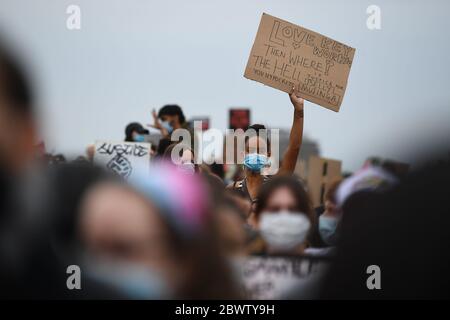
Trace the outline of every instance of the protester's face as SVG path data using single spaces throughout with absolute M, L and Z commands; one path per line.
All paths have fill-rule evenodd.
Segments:
M 6 166 L 7 171 L 17 172 L 23 169 L 27 162 L 31 160 L 33 156 L 34 130 L 31 119 L 27 116 L 13 112 L 14 105 L 12 106 L 0 95 L 0 159 L 3 166 Z
M 160 117 L 163 122 L 167 122 L 173 127 L 179 124 L 179 120 L 178 115 L 164 115 Z
M 133 141 L 138 142 L 145 142 L 145 135 L 142 133 L 137 132 L 139 131 L 133 131 L 131 137 Z
M 175 263 L 169 245 L 168 231 L 158 214 L 156 209 L 146 200 L 123 186 L 112 184 L 105 184 L 97 187 L 89 193 L 82 206 L 81 227 L 81 232 L 88 251 L 93 256 L 109 261 L 125 262 L 148 267 L 159 272 L 168 278 L 172 277 Z
M 266 140 L 260 137 L 256 136 L 252 136 L 247 140 L 246 147 L 246 154 L 249 154 L 256 153 L 264 155 L 269 156 L 267 142 Z
M 267 200 L 266 208 L 263 209 L 263 213 L 266 212 L 271 212 L 271 213 L 283 211 L 293 212 L 297 212 L 299 205 L 296 200 L 296 199 L 288 187 L 280 187 L 271 194 Z

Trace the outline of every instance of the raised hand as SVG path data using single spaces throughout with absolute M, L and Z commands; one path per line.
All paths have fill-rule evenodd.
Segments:
M 303 113 L 304 103 L 304 99 L 298 96 L 297 97 L 296 91 L 294 86 L 289 96 L 292 103 L 296 111 Z

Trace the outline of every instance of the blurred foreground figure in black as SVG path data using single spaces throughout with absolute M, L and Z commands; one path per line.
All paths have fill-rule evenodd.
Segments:
M 450 298 L 450 254 L 448 250 L 450 243 L 450 208 L 445 204 L 450 193 L 448 182 L 450 178 L 450 162 L 446 160 L 416 172 L 405 178 L 401 183 L 384 193 L 379 193 L 364 191 L 356 192 L 347 199 L 343 205 L 344 214 L 338 248 L 338 254 L 322 292 L 322 298 L 329 299 L 419 299 Z M 375 278 L 370 278 L 374 273 L 373 265 L 379 267 L 379 290 L 367 288 L 376 284 Z
M 29 173 L 34 155 L 35 129 L 33 118 L 33 100 L 30 86 L 21 68 L 16 62 L 12 54 L 0 45 L 0 183 L 1 187 L 0 216 L 0 297 L 4 298 L 32 296 L 31 292 L 25 293 L 24 287 L 37 288 L 43 285 L 40 281 L 40 275 L 46 268 L 37 263 L 33 265 L 33 272 L 31 271 L 30 260 L 33 253 L 40 250 L 39 231 L 43 223 L 36 223 L 32 228 L 28 228 L 33 217 L 28 214 L 31 198 L 31 187 L 28 181 Z M 42 261 L 51 260 L 46 256 L 46 252 L 42 251 L 41 256 Z M 53 291 L 52 285 L 48 283 L 48 290 Z M 34 271 L 37 277 L 30 277 Z
M 35 154 L 36 128 L 33 115 L 34 105 L 30 85 L 25 74 L 13 55 L 0 44 L 0 299 L 58 299 L 107 297 L 104 291 L 96 295 L 91 295 L 99 286 L 92 282 L 85 282 L 82 290 L 69 290 L 66 284 L 69 275 L 66 271 L 68 266 L 66 262 L 72 262 L 74 259 L 61 259 L 54 242 L 56 238 L 60 244 L 64 244 L 58 236 L 66 231 L 63 227 L 69 223 L 63 224 L 60 219 L 71 219 L 64 213 L 69 212 L 74 202 L 67 201 L 59 207 L 55 199 L 68 200 L 76 191 L 61 187 L 71 185 L 74 190 L 77 186 L 66 172 L 58 173 L 52 179 L 36 159 Z M 66 233 L 66 237 L 70 238 L 70 233 Z M 65 180 L 62 184 L 56 182 Z

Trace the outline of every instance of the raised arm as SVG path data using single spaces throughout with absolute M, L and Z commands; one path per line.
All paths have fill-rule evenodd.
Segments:
M 303 134 L 304 100 L 300 98 L 295 95 L 295 91 L 294 88 L 290 95 L 290 99 L 294 107 L 294 114 L 292 127 L 290 132 L 289 143 L 286 151 L 283 158 L 282 163 L 277 175 L 290 174 L 294 172 L 301 146 Z
M 152 112 L 152 114 L 154 122 L 153 124 L 147 124 L 147 126 L 152 127 L 156 129 L 160 130 L 162 137 L 165 138 L 169 137 L 169 134 L 166 128 L 164 128 L 160 122 L 155 109 L 153 109 Z

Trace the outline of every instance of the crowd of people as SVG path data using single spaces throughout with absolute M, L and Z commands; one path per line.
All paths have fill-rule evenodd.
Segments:
M 270 159 L 270 139 L 257 134 L 264 126 L 257 124 L 248 127 L 256 133 L 246 136 L 243 164 L 233 167 L 233 175 L 228 174 L 231 166 L 216 163 L 209 165 L 196 163 L 195 136 L 175 161 L 173 156 L 179 143 L 172 135 L 178 129 L 193 131 L 179 105 L 167 105 L 154 112 L 152 126 L 161 136 L 153 145 L 150 170 L 144 171 L 135 179 L 126 180 L 93 163 L 95 148 L 88 146 L 86 154 L 69 161 L 62 155 L 49 155 L 36 148 L 37 128 L 34 115 L 35 105 L 32 89 L 25 72 L 6 48 L 0 48 L 0 294 L 1 298 L 70 299 L 228 299 L 249 298 L 238 275 L 239 261 L 248 257 L 292 257 L 325 261 L 327 266 L 320 274 L 285 293 L 284 298 L 358 298 L 449 297 L 449 268 L 450 221 L 445 200 L 450 172 L 448 159 L 412 173 L 399 173 L 388 166 L 369 164 L 345 179 L 335 181 L 328 189 L 322 206 L 314 208 L 305 182 L 294 173 L 302 142 L 304 114 L 304 101 L 293 91 L 289 96 L 293 109 L 293 119 L 288 146 L 284 153 L 277 174 L 269 176 L 262 174 Z M 137 121 L 126 126 L 124 142 L 147 142 L 150 131 Z M 366 269 L 371 265 L 379 265 L 382 271 L 382 290 L 368 290 Z M 81 289 L 68 287 L 68 266 L 78 266 L 81 271 Z

